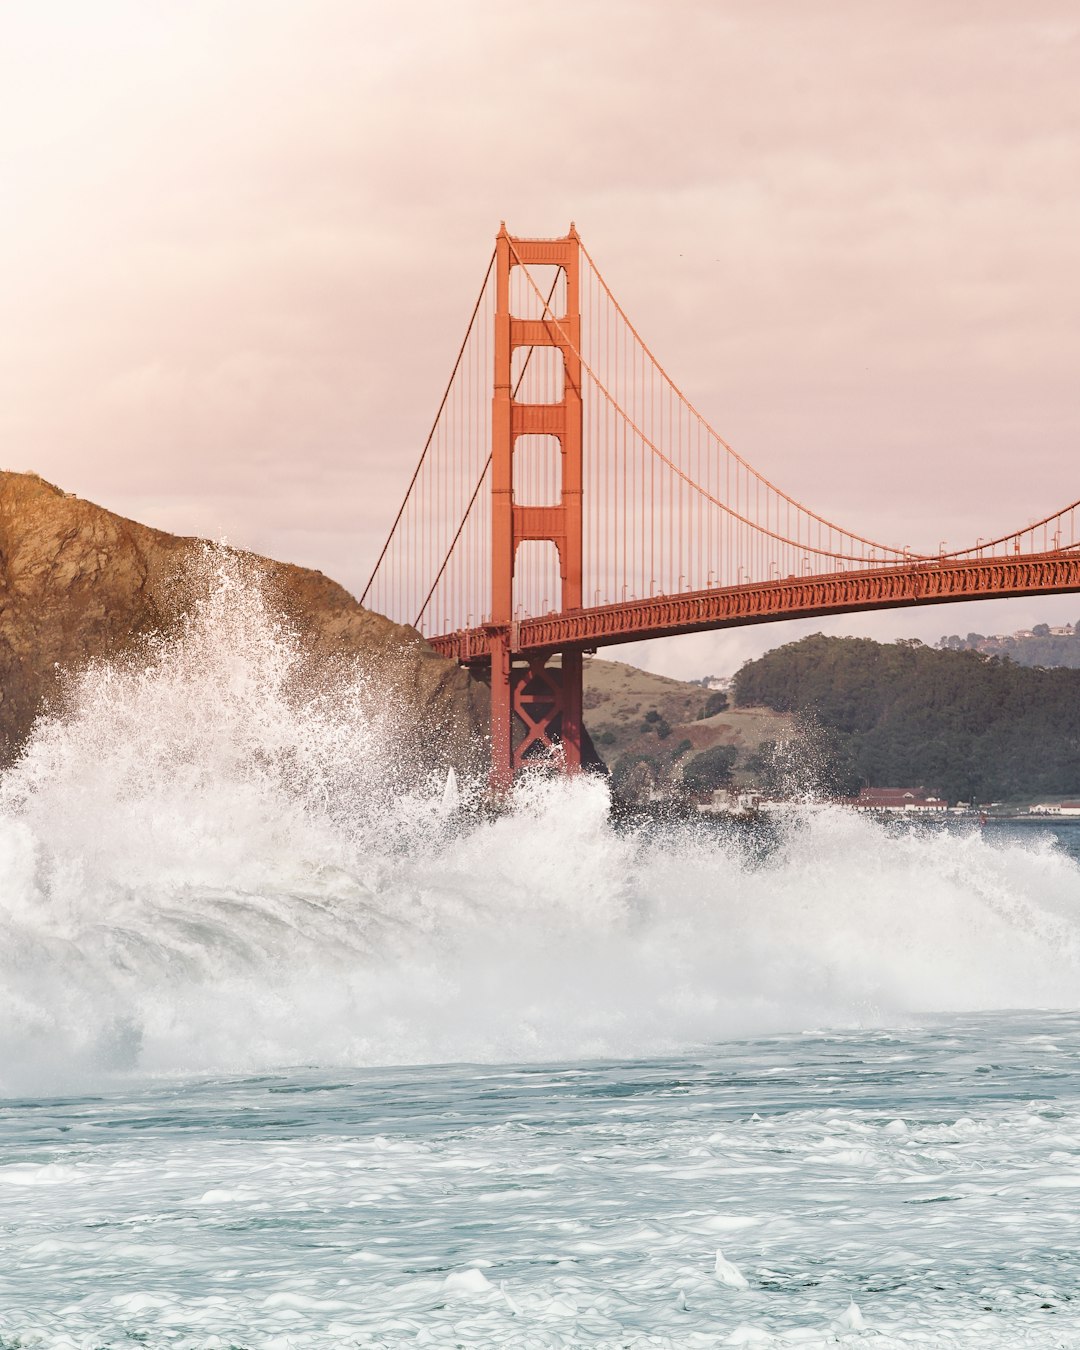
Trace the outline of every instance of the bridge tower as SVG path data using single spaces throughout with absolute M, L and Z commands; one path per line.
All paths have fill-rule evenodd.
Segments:
M 567 773 L 581 767 L 582 735 L 582 649 L 568 648 L 518 655 L 513 609 L 515 564 L 520 543 L 528 540 L 551 541 L 557 552 L 562 589 L 561 612 L 574 613 L 582 608 L 582 416 L 580 338 L 580 242 L 573 224 L 566 238 L 553 239 L 513 239 L 502 224 L 496 242 L 496 290 L 492 427 L 492 596 L 490 633 L 492 786 L 501 792 L 511 785 L 515 771 L 533 757 L 559 746 Z M 514 496 L 514 456 L 517 440 L 524 435 L 545 435 L 556 439 L 561 457 L 561 496 L 555 505 L 518 504 Z M 566 314 L 554 314 L 546 307 L 539 319 L 516 317 L 511 313 L 511 271 L 518 266 L 560 267 L 565 277 Z M 553 348 L 562 353 L 562 400 L 549 403 L 518 402 L 513 377 L 515 350 Z M 525 736 L 514 745 L 515 715 L 525 724 Z

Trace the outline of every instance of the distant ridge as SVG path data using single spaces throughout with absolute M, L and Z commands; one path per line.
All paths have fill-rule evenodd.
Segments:
M 1075 625 L 1052 626 L 1038 623 L 1032 630 L 1021 630 L 1011 634 L 985 635 L 972 632 L 963 637 L 957 635 L 943 636 L 936 646 L 943 650 L 976 650 L 986 655 L 1004 657 L 1024 667 L 1060 667 L 1080 669 L 1080 621 Z

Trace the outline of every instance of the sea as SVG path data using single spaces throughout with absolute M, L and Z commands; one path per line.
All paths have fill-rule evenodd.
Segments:
M 762 829 L 612 820 L 604 782 L 537 775 L 520 783 L 504 812 L 485 810 L 480 786 L 447 773 L 405 774 L 393 747 L 396 710 L 362 668 L 339 664 L 313 686 L 300 641 L 235 559 L 211 559 L 204 596 L 177 633 L 74 675 L 0 785 L 0 1350 L 51 1348 L 578 1347 L 1080 1347 L 1080 828 L 886 825 L 813 802 L 811 764 L 805 802 Z

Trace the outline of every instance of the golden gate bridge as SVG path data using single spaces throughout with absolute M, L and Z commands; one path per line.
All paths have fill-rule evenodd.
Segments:
M 491 783 L 505 789 L 518 767 L 555 751 L 569 773 L 580 767 L 582 742 L 582 653 L 606 645 L 718 628 L 843 612 L 1080 590 L 1079 501 L 1007 535 L 948 552 L 918 553 L 881 544 L 824 518 L 788 495 L 745 461 L 682 394 L 622 310 L 573 226 L 563 239 L 530 239 L 510 236 L 502 225 L 445 392 L 406 493 L 361 601 L 420 630 L 436 649 L 491 679 Z

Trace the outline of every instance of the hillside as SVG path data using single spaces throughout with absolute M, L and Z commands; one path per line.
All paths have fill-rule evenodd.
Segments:
M 653 674 L 622 663 L 591 658 L 585 661 L 584 687 L 585 720 L 597 750 L 610 770 L 629 757 L 641 757 L 655 765 L 655 775 L 663 779 L 679 765 L 716 746 L 732 746 L 737 753 L 733 775 L 736 784 L 751 781 L 755 776 L 746 765 L 763 743 L 790 736 L 793 722 L 792 716 L 763 707 L 728 708 L 705 716 L 710 708 L 727 700 L 700 685 Z
M 833 776 L 841 790 L 852 792 L 863 786 L 927 785 L 953 800 L 995 800 L 1080 794 L 1080 670 L 1029 668 L 973 650 L 935 650 L 913 640 L 887 644 L 861 639 L 816 635 L 774 650 L 742 667 L 733 680 L 736 705 L 763 705 L 813 722 L 830 734 Z
M 57 672 L 77 669 L 92 660 L 121 658 L 147 634 L 169 632 L 198 597 L 185 579 L 206 543 L 150 529 L 75 497 L 33 475 L 0 471 L 0 766 L 12 761 L 42 707 L 58 705 L 62 693 Z M 474 761 L 487 727 L 487 692 L 463 671 L 434 652 L 417 633 L 361 607 L 343 588 L 319 572 L 252 555 L 243 555 L 256 580 L 302 636 L 309 657 L 306 678 L 317 683 L 322 662 L 356 657 L 402 706 L 402 763 L 467 765 Z

